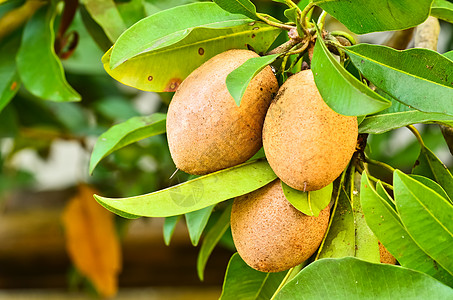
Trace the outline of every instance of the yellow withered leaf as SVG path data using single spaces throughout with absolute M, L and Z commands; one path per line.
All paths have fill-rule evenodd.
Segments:
M 76 268 L 93 283 L 98 292 L 105 297 L 110 297 L 115 295 L 117 291 L 117 278 L 121 268 L 121 250 L 119 241 L 114 224 L 114 216 L 95 201 L 92 195 L 98 192 L 88 185 L 79 185 L 78 194 L 69 201 L 63 213 L 63 223 L 65 228 L 66 240 L 66 247 L 69 255 Z

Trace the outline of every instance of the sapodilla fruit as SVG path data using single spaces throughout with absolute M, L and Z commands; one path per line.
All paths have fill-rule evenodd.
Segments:
M 396 259 L 385 247 L 382 243 L 378 242 L 380 255 L 380 262 L 382 263 L 395 265 L 396 263 Z
M 229 50 L 213 57 L 191 73 L 182 83 L 177 90 L 169 106 L 166 123 L 168 143 L 171 155 L 177 168 L 191 174 L 206 174 L 242 163 L 254 155 L 260 148 L 262 144 L 262 128 L 266 112 L 278 88 L 278 83 L 269 65 L 252 79 L 244 94 L 240 106 L 238 107 L 226 87 L 225 81 L 228 74 L 249 59 L 259 55 L 249 50 Z
M 316 87 L 311 69 L 294 74 L 282 85 L 270 106 L 265 119 L 263 130 L 263 144 L 265 153 L 270 166 L 279 178 L 288 185 L 298 190 L 309 191 L 321 189 L 329 184 L 338 177 L 348 164 L 355 150 L 358 134 L 358 126 L 356 117 L 343 116 L 335 112 L 324 103 Z
M 281 181 L 277 179 L 264 187 L 245 195 L 236 198 L 233 203 L 231 215 L 231 227 L 233 239 L 238 253 L 245 262 L 254 269 L 265 272 L 279 272 L 298 265 L 310 257 L 318 248 L 327 230 L 330 213 L 329 205 L 317 217 L 307 216 L 292 206 L 285 197 L 281 185 Z

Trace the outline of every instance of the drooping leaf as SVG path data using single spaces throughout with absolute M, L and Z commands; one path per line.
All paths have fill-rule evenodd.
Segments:
M 452 201 L 445 191 L 438 183 L 431 179 L 420 175 L 416 175 L 412 174 L 413 175 L 408 175 L 412 178 L 418 181 L 424 185 L 431 189 L 447 200 L 451 202 L 453 202 Z
M 17 92 L 20 86 L 20 79 L 17 70 L 15 60 L 15 56 L 18 49 L 20 45 L 20 34 L 16 34 L 5 40 L 5 38 L 0 45 L 0 57 L 2 58 L 0 61 L 0 112 L 7 105 Z
M 194 246 L 197 246 L 203 231 L 206 226 L 213 209 L 215 205 L 212 205 L 205 208 L 195 211 L 186 214 L 185 217 L 188 230 L 191 241 Z
M 171 239 L 175 230 L 176 226 L 178 222 L 181 218 L 180 214 L 179 216 L 174 216 L 166 217 L 164 222 L 163 229 L 163 236 L 165 244 L 165 245 L 169 246 L 170 244 Z
M 192 31 L 183 39 L 176 43 L 161 49 L 154 51 L 143 53 L 128 60 L 117 67 L 112 71 L 109 66 L 110 62 L 111 49 L 103 56 L 102 60 L 105 70 L 114 78 L 124 84 L 146 91 L 166 92 L 175 91 L 181 82 L 196 68 L 209 59 L 221 52 L 231 49 L 246 49 L 249 44 L 257 53 L 266 51 L 278 35 L 281 30 L 260 22 L 253 22 L 248 24 L 238 25 L 233 27 L 216 29 L 200 27 Z
M 329 258 L 316 261 L 303 269 L 300 273 L 287 283 L 277 295 L 275 300 L 312 299 L 346 299 L 350 300 L 373 299 L 448 299 L 453 297 L 453 289 L 423 273 L 402 267 L 386 264 L 379 264 L 363 261 L 356 258 L 346 257 L 347 258 L 335 259 Z
M 250 1 L 248 0 L 214 0 L 215 3 L 220 7 L 226 11 L 227 11 L 233 14 L 241 14 L 250 18 L 253 19 L 257 20 L 258 19 L 255 5 Z
M 217 244 L 230 226 L 230 218 L 232 206 L 232 201 L 225 209 L 217 221 L 211 229 L 207 233 L 203 240 L 198 256 L 197 261 L 197 269 L 198 275 L 201 281 L 205 280 L 204 279 L 204 271 L 209 257 Z
M 431 7 L 431 15 L 437 18 L 444 20 L 448 22 L 453 23 L 453 3 L 450 2 L 446 0 L 434 0 L 434 1 Z
M 267 162 L 258 160 L 259 161 L 249 162 L 237 166 L 212 173 L 180 184 L 163 190 L 139 196 L 127 198 L 107 198 L 95 195 L 97 201 L 109 210 L 122 216 L 129 218 L 133 218 L 138 216 L 159 217 L 164 217 L 178 215 L 198 210 L 217 203 L 248 193 L 261 187 L 274 180 L 276 176 Z
M 282 181 L 281 182 L 282 188 L 285 196 L 288 201 L 297 209 L 306 215 L 318 217 L 321 210 L 325 209 L 331 200 L 331 197 L 333 189 L 333 185 L 332 183 L 325 187 L 319 190 L 309 192 L 305 192 L 294 189 L 287 185 Z
M 253 21 L 243 16 L 230 14 L 211 2 L 199 2 L 175 7 L 159 12 L 141 20 L 125 31 L 117 41 L 112 49 L 110 61 L 110 67 L 112 70 L 127 60 L 142 53 L 147 52 L 155 51 L 181 41 L 194 31 L 194 35 L 201 28 L 219 29 L 241 25 L 245 25 Z
M 134 117 L 123 123 L 118 124 L 112 127 L 98 138 L 93 150 L 90 161 L 89 173 L 91 174 L 98 163 L 104 158 L 113 152 L 132 143 L 136 142 L 142 139 L 163 133 L 166 131 L 166 115 L 161 113 L 156 113 L 149 116 L 139 117 Z
M 126 28 L 126 26 L 113 0 L 83 0 L 83 3 L 86 9 L 94 20 L 100 25 L 111 42 L 115 42 L 122 33 Z
M 361 44 L 353 46 L 347 47 L 344 49 L 349 55 L 354 64 L 364 75 L 369 80 L 376 86 L 404 104 L 421 111 L 427 112 L 447 114 L 453 117 L 453 102 L 451 101 L 453 92 L 453 62 L 436 52 L 431 50 L 418 48 L 401 51 L 393 49 L 389 47 L 377 45 Z M 433 95 L 435 95 L 435 101 L 433 101 Z
M 43 99 L 57 101 L 77 101 L 81 99 L 79 94 L 68 84 L 65 78 L 63 68 L 60 61 L 55 54 L 54 45 L 55 34 L 53 30 L 53 26 L 55 18 L 56 10 L 54 5 L 47 5 L 40 8 L 27 23 L 23 33 L 21 45 L 17 54 L 16 61 L 19 74 L 24 86 L 34 95 Z
M 416 180 L 411 178 L 398 170 L 394 172 L 394 179 L 395 198 L 399 215 L 406 229 L 420 248 L 437 262 L 441 266 L 453 275 L 453 254 L 451 250 L 453 246 L 453 212 L 453 207 L 450 202 L 434 191 Z
M 373 188 L 365 171 L 362 175 L 362 189 L 361 200 L 366 222 L 378 238 L 381 243 L 385 245 L 386 249 L 395 257 L 402 266 L 423 272 L 451 286 L 453 283 L 453 277 L 424 252 L 414 241 L 405 228 L 396 212 Z
M 229 261 L 223 284 L 222 293 L 219 300 L 234 300 L 238 299 L 245 300 L 264 300 L 271 299 L 274 293 L 285 276 L 286 272 L 268 273 L 257 271 L 247 265 L 241 258 L 238 253 L 235 253 Z
M 416 2 L 409 0 L 377 0 L 373 1 L 361 0 L 350 1 L 338 0 L 314 0 L 313 3 L 327 12 L 353 32 L 359 34 L 381 31 L 401 30 L 413 27 L 425 21 L 429 15 L 432 0 L 420 0 Z
M 370 89 L 345 70 L 329 51 L 321 38 L 317 38 L 312 61 L 312 69 L 316 85 L 324 101 L 335 111 L 340 114 L 351 116 L 357 116 L 375 113 L 384 109 L 390 106 L 390 102 L 379 95 Z
M 280 54 L 273 54 L 273 55 L 251 58 L 234 70 L 227 76 L 226 81 L 226 85 L 229 92 L 234 99 L 237 105 L 240 106 L 241 100 L 245 92 L 247 87 L 252 79 L 262 70 L 268 65 L 277 59 Z
M 77 195 L 69 201 L 63 213 L 63 224 L 65 229 L 66 241 L 66 248 L 72 261 L 78 270 L 92 282 L 99 293 L 104 297 L 111 297 L 115 295 L 117 291 L 117 278 L 121 268 L 121 250 L 119 240 L 115 230 L 114 215 L 104 209 L 97 203 L 93 200 L 92 195 L 97 192 L 92 188 L 86 185 L 80 185 L 79 190 Z

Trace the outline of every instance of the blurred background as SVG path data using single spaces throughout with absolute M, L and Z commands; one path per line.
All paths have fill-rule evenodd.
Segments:
M 58 52 L 68 82 L 81 96 L 81 102 L 63 102 L 44 101 L 18 84 L 10 88 L 14 91 L 9 100 L 0 102 L 0 299 L 80 299 L 113 295 L 118 287 L 117 299 L 216 299 L 220 295 L 223 278 L 229 258 L 234 251 L 228 231 L 208 261 L 203 282 L 197 276 L 196 264 L 199 247 L 192 246 L 183 217 L 177 224 L 170 246 L 166 246 L 162 235 L 164 218 L 127 220 L 109 213 L 91 198 L 92 193 L 113 197 L 126 197 L 152 192 L 187 180 L 188 176 L 180 172 L 170 179 L 176 168 L 172 162 L 164 135 L 155 136 L 130 145 L 111 154 L 98 165 L 90 177 L 88 170 L 90 155 L 97 138 L 112 126 L 134 117 L 165 111 L 173 94 L 144 92 L 124 86 L 111 78 L 103 69 L 101 57 L 111 44 L 103 26 L 90 5 L 93 1 L 81 1 L 65 1 L 67 7 L 73 6 L 74 17 L 68 24 L 62 35 L 58 35 L 65 20 L 63 2 L 58 3 L 54 28 L 58 38 L 67 37 L 62 51 Z M 416 140 L 406 128 L 369 137 L 370 156 L 405 171 L 410 171 L 420 151 Z M 196 1 L 184 0 L 119 0 L 107 2 L 116 7 L 127 28 L 146 16 L 167 8 Z M 451 167 L 453 163 L 452 157 L 437 125 L 420 125 L 419 129 L 428 147 L 434 151 L 445 164 Z M 20 39 L 26 20 L 5 35 L 0 27 L 0 80 L 5 79 L 6 64 L 16 56 L 9 45 Z M 453 48 L 453 29 L 451 24 L 441 22 L 441 33 L 438 51 L 442 53 Z M 269 1 L 253 1 L 261 11 L 283 19 L 284 5 Z M 0 24 L 13 11 L 32 1 L 0 1 Z M 383 44 L 391 34 L 386 32 L 357 37 L 360 41 Z M 326 29 L 347 30 L 334 20 L 330 18 Z M 207 225 L 208 230 L 215 222 L 221 210 L 215 210 Z M 85 262 L 84 270 L 77 268 L 77 259 Z M 29 67 L 39 69 L 40 61 L 33 61 Z M 390 182 L 390 174 L 382 173 L 379 177 Z M 112 231 L 92 233 L 102 227 Z M 282 43 L 286 38 L 283 34 L 277 41 Z

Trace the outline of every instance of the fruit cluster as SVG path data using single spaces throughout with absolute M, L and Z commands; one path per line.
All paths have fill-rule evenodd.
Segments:
M 260 189 L 235 199 L 231 215 L 231 227 L 234 241 L 239 254 L 247 264 L 260 271 L 271 272 L 283 271 L 301 263 L 312 255 L 319 246 L 327 230 L 331 207 L 326 207 L 318 217 L 307 216 L 292 206 L 285 198 L 280 180 L 296 190 L 313 191 L 323 188 L 335 180 L 347 166 L 355 150 L 358 133 L 357 118 L 337 114 L 324 103 L 316 87 L 311 70 L 302 71 L 292 76 L 280 87 L 269 65 L 253 78 L 246 90 L 239 108 L 227 90 L 225 82 L 227 75 L 246 61 L 259 55 L 249 50 L 229 50 L 212 58 L 191 73 L 182 83 L 176 92 L 170 104 L 167 117 L 167 136 L 171 155 L 177 167 L 190 174 L 206 174 L 243 163 L 250 158 L 263 146 L 268 163 L 279 178 Z

